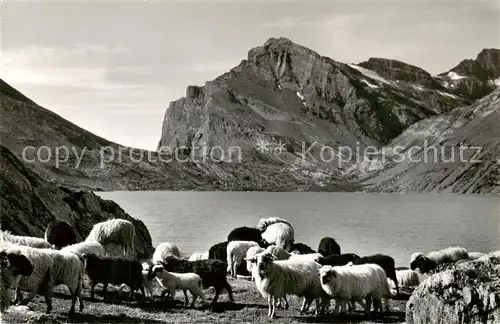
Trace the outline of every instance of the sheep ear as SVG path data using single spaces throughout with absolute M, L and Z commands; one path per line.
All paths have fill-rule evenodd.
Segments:
M 333 269 L 332 268 L 329 272 L 331 276 L 336 277 L 337 277 L 337 272 Z
M 246 257 L 244 258 L 247 262 L 248 261 L 252 263 L 256 263 L 256 261 L 257 261 L 255 257 L 248 259 Z

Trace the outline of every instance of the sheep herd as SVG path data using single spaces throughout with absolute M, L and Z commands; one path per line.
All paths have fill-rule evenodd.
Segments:
M 183 291 L 186 306 L 194 307 L 198 297 L 204 306 L 208 304 L 204 290 L 213 286 L 216 292 L 209 307 L 214 307 L 221 293 L 226 292 L 230 301 L 234 302 L 233 292 L 227 278 L 249 277 L 255 284 L 256 289 L 267 301 L 269 318 L 275 317 L 277 307 L 289 307 L 287 296 L 293 295 L 303 298 L 300 314 L 307 313 L 311 305 L 315 302 L 315 314 L 325 314 L 329 312 L 331 301 L 335 301 L 334 316 L 342 312 L 349 314 L 359 304 L 368 316 L 373 311 L 383 313 L 389 309 L 389 300 L 398 294 L 401 287 L 416 287 L 441 264 L 481 257 L 481 252 L 469 252 L 460 247 L 452 247 L 428 253 L 414 253 L 410 258 L 409 267 L 396 268 L 394 260 L 391 256 L 380 254 L 361 256 L 354 253 L 342 253 L 339 244 L 331 237 L 321 238 L 317 251 L 304 244 L 295 242 L 295 232 L 291 223 L 281 217 L 261 218 L 256 227 L 239 227 L 229 233 L 226 241 L 215 244 L 204 253 L 195 253 L 185 260 L 176 245 L 169 242 L 160 242 L 150 260 L 137 260 L 134 249 L 135 229 L 131 222 L 121 219 L 113 219 L 95 224 L 85 241 L 77 243 L 73 228 L 63 221 L 55 220 L 46 227 L 45 238 L 18 236 L 0 230 L 0 304 L 2 313 L 14 302 L 25 306 L 38 294 L 45 296 L 47 314 L 52 311 L 52 288 L 59 285 L 67 285 L 71 295 L 70 317 L 74 315 L 77 299 L 81 313 L 84 308 L 82 293 L 84 276 L 88 276 L 93 300 L 96 285 L 101 282 L 106 300 L 108 284 L 120 286 L 120 290 L 127 286 L 130 290 L 129 298 L 133 300 L 135 290 L 140 290 L 144 300 L 154 300 L 152 284 L 155 280 L 163 290 L 160 298 L 174 298 L 176 291 Z M 28 297 L 21 298 L 21 291 L 28 292 Z M 193 296 L 190 304 L 187 291 Z

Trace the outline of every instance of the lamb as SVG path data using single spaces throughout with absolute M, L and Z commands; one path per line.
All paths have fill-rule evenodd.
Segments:
M 207 304 L 205 296 L 203 292 L 203 285 L 201 277 L 195 273 L 179 273 L 169 272 L 163 268 L 165 267 L 159 265 L 155 265 L 152 269 L 153 274 L 154 273 L 159 284 L 171 294 L 172 298 L 175 294 L 176 290 L 182 290 L 184 294 L 185 298 L 185 306 L 187 306 L 189 302 L 187 294 L 187 290 L 189 290 L 193 296 L 193 299 L 191 304 L 191 308 L 194 308 L 196 300 L 198 296 L 202 299 L 203 304 Z
M 203 253 L 194 253 L 189 257 L 188 261 L 209 260 L 209 251 L 207 251 Z
M 320 240 L 318 248 L 318 253 L 319 253 L 326 256 L 329 255 L 337 254 L 341 254 L 341 249 L 337 242 L 336 242 L 334 238 L 329 237 L 325 237 Z
M 303 243 L 293 243 L 291 249 L 291 253 L 298 254 L 309 254 L 318 253 L 315 251 L 309 246 Z
M 96 242 L 102 244 L 105 249 L 108 244 L 113 244 L 121 246 L 124 256 L 133 256 L 135 253 L 134 245 L 135 237 L 135 227 L 131 222 L 123 219 L 113 219 L 95 224 L 85 241 Z
M 211 304 L 211 308 L 215 305 L 222 290 L 226 289 L 228 293 L 230 301 L 234 301 L 231 287 L 227 281 L 226 274 L 226 266 L 225 262 L 218 260 L 189 261 L 172 257 L 164 261 L 163 264 L 164 269 L 169 272 L 182 273 L 195 273 L 201 277 L 203 284 L 203 288 L 205 289 L 212 286 L 215 288 L 215 295 Z
M 15 252 L 23 255 L 29 260 L 33 267 L 33 272 L 28 276 L 14 278 L 15 282 L 10 282 L 10 287 L 28 291 L 29 293 L 28 297 L 21 301 L 21 305 L 26 305 L 34 298 L 37 293 L 44 295 L 47 306 L 46 311 L 49 314 L 52 310 L 52 287 L 62 284 L 66 285 L 70 291 L 72 298 L 71 307 L 69 313 L 70 317 L 74 315 L 76 300 L 78 297 L 80 306 L 80 312 L 84 308 L 82 297 L 83 268 L 80 258 L 73 253 L 60 251 L 49 249 L 40 249 L 23 246 L 17 246 L 13 245 L 5 252 L 10 253 Z
M 97 255 L 105 255 L 105 250 L 103 246 L 99 243 L 97 242 L 90 242 L 85 241 L 71 245 L 66 246 L 61 249 L 61 251 L 68 252 L 72 252 L 78 255 L 78 256 L 82 256 L 84 254 L 89 254 L 91 253 Z
M 282 248 L 287 251 L 291 251 L 292 245 L 294 242 L 294 237 L 295 233 L 293 227 L 289 221 L 276 217 L 271 217 L 273 218 L 260 219 L 257 228 L 262 231 L 262 238 L 269 244 L 273 244 L 277 246 Z
M 473 260 L 478 259 L 483 256 L 487 254 L 480 252 L 468 252 L 469 259 Z
M 228 235 L 227 240 L 228 242 L 235 241 L 252 241 L 258 243 L 261 247 L 265 248 L 267 246 L 266 242 L 263 241 L 262 236 L 261 230 L 257 228 L 249 227 L 243 226 L 245 227 L 239 227 L 232 230 Z
M 365 256 L 353 261 L 353 264 L 356 265 L 369 264 L 367 263 L 375 264 L 379 265 L 385 271 L 387 278 L 391 279 L 394 283 L 396 288 L 396 292 L 400 293 L 399 292 L 399 287 L 396 275 L 395 266 L 395 262 L 393 258 L 389 256 L 381 254 L 374 254 L 376 255 Z
M 320 257 L 316 259 L 316 263 L 317 262 L 322 265 L 339 266 L 345 265 L 356 260 L 361 258 L 356 254 L 352 253 L 349 253 L 345 254 L 336 254 L 325 256 Z
M 8 251 L 5 249 L 0 252 L 0 312 L 3 312 L 9 308 L 11 302 L 17 297 L 16 292 L 16 286 L 22 276 L 30 276 L 33 272 L 34 267 L 33 266 L 29 259 L 18 251 Z
M 154 264 L 160 264 L 164 261 L 170 257 L 180 257 L 180 253 L 179 249 L 175 244 L 168 242 L 163 242 L 159 244 L 158 245 L 155 250 L 153 255 L 152 260 Z
M 300 313 L 305 313 L 314 299 L 316 303 L 316 315 L 320 312 L 319 298 L 323 297 L 325 296 L 322 290 L 318 275 L 320 265 L 313 261 L 280 260 L 275 261 L 273 256 L 265 252 L 247 260 L 255 264 L 252 268 L 252 275 L 254 276 L 257 288 L 263 297 L 267 297 L 269 306 L 268 317 L 274 318 L 275 314 L 276 303 L 279 298 L 283 298 L 288 294 L 296 295 L 304 298 Z M 322 305 L 324 305 L 324 299 L 322 298 Z
M 49 223 L 46 229 L 45 234 L 45 240 L 49 243 L 56 249 L 60 249 L 66 246 L 71 245 L 77 243 L 76 239 L 76 235 L 74 230 L 72 226 L 67 223 L 59 219 L 55 219 Z
M 379 265 L 373 264 L 361 264 L 363 265 L 341 266 L 332 267 L 328 265 L 320 267 L 319 274 L 322 287 L 327 294 L 336 299 L 336 303 L 334 313 L 338 314 L 339 308 L 345 310 L 347 302 L 357 302 L 363 306 L 368 316 L 370 312 L 370 304 L 372 299 L 381 306 L 381 299 L 386 299 L 394 295 L 390 290 L 385 272 Z
M 410 257 L 410 266 L 411 270 L 419 269 L 420 273 L 425 274 L 436 269 L 438 265 L 446 263 L 451 263 L 456 262 L 460 260 L 469 259 L 468 251 L 464 248 L 458 247 L 449 247 L 438 251 L 433 251 L 425 255 L 421 252 L 415 253 Z
M 145 294 L 143 284 L 143 278 L 142 274 L 143 268 L 140 262 L 121 257 L 99 256 L 91 253 L 82 255 L 85 269 L 91 282 L 91 298 L 94 299 L 94 288 L 97 283 L 103 283 L 104 299 L 105 301 L 107 298 L 107 288 L 108 284 L 119 284 L 126 283 L 130 288 L 130 293 L 129 297 L 131 300 L 134 296 L 134 291 L 139 288 L 143 296 L 145 299 Z
M 259 247 L 258 243 L 251 241 L 230 241 L 227 247 L 227 272 L 229 272 L 232 277 L 236 278 L 237 269 L 243 261 L 249 248 L 254 247 Z
M 51 244 L 42 238 L 27 236 L 22 236 L 14 235 L 7 231 L 0 231 L 0 241 L 8 242 L 14 244 L 36 248 L 51 248 Z

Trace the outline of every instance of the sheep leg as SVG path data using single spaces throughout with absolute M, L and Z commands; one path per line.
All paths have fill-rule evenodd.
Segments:
M 96 282 L 92 282 L 90 283 L 91 287 L 91 299 L 94 299 L 94 290 L 97 283 Z
M 135 298 L 135 294 L 134 296 L 135 288 L 136 290 L 135 284 L 130 284 L 130 287 L 129 300 L 134 300 Z
M 146 299 L 146 295 L 144 286 L 142 285 L 140 285 L 139 288 L 141 292 L 142 296 L 144 300 Z
M 51 292 L 47 292 L 44 297 L 45 301 L 47 305 L 46 312 L 48 314 L 50 314 L 53 308 L 52 303 L 52 299 Z M 73 311 L 74 313 L 74 308 Z M 71 314 L 71 309 L 70 312 Z
M 364 308 L 367 315 L 368 316 L 370 316 L 370 307 L 369 309 L 367 303 L 365 303 L 362 299 L 359 299 L 355 301 L 357 302 Z
M 283 297 L 283 298 L 285 305 L 285 309 L 288 310 L 289 308 L 289 303 L 288 303 L 286 295 Z
M 316 309 L 315 310 L 315 314 L 317 317 L 320 313 L 320 307 L 319 298 L 314 298 L 315 302 Z
M 185 298 L 185 302 L 184 306 L 187 306 L 189 303 L 188 295 L 187 294 L 187 290 L 185 289 L 183 289 L 183 291 Z M 193 298 L 194 300 L 194 295 Z
M 268 317 L 270 318 L 274 318 L 275 316 L 275 301 L 274 296 L 269 296 L 268 299 L 268 308 L 269 306 L 268 313 Z
M 302 305 L 300 310 L 300 314 L 304 314 L 308 309 L 308 299 L 305 297 L 304 297 Z
M 192 308 L 196 307 L 195 306 L 195 305 L 198 295 L 194 293 L 191 291 L 190 291 L 193 297 L 192 302 L 190 306 Z

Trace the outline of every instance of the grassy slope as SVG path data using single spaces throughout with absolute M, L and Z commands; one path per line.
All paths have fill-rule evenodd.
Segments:
M 89 300 L 89 290 L 85 290 L 84 295 L 85 308 L 82 313 L 77 311 L 73 321 L 69 321 L 66 315 L 70 305 L 70 301 L 66 287 L 60 286 L 55 289 L 54 308 L 53 313 L 49 315 L 45 314 L 46 305 L 42 296 L 37 296 L 29 306 L 32 311 L 23 311 L 15 309 L 11 309 L 1 317 L 1 322 L 6 324 L 23 323 L 182 323 L 258 323 L 266 322 L 281 323 L 344 323 L 348 321 L 352 323 L 404 323 L 404 302 L 391 300 L 391 308 L 392 312 L 384 316 L 378 315 L 369 319 L 359 311 L 348 318 L 344 317 L 334 318 L 332 314 L 319 317 L 315 317 L 311 312 L 306 315 L 299 315 L 300 301 L 296 296 L 288 297 L 291 305 L 289 310 L 277 309 L 277 319 L 270 321 L 267 317 L 267 302 L 257 291 L 253 282 L 239 278 L 235 280 L 230 279 L 230 283 L 233 288 L 235 304 L 228 303 L 228 298 L 225 292 L 219 298 L 221 308 L 211 312 L 203 308 L 197 309 L 188 309 L 180 304 L 184 299 L 181 292 L 177 293 L 175 302 L 165 301 L 159 301 L 160 288 L 155 286 L 155 302 L 142 301 L 140 293 L 136 293 L 138 301 L 134 302 L 125 301 L 126 291 L 122 291 L 120 296 L 112 285 L 107 289 L 111 291 L 109 301 L 103 303 L 101 292 L 103 287 L 99 284 L 96 288 L 96 295 L 97 301 L 93 302 Z M 213 297 L 213 287 L 205 291 L 209 300 Z M 313 302 L 310 311 L 315 309 Z

